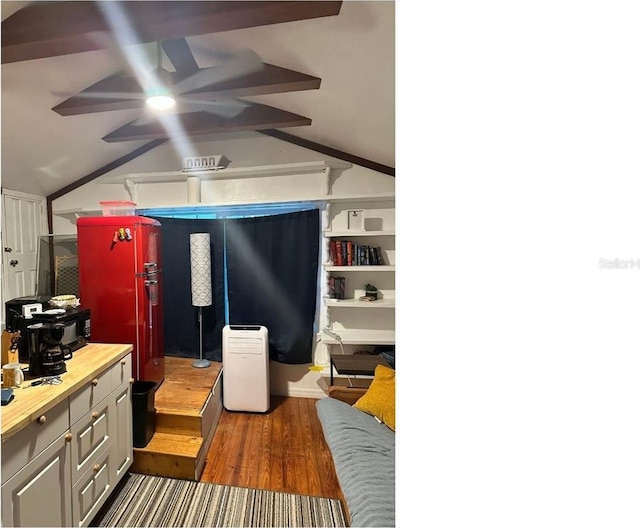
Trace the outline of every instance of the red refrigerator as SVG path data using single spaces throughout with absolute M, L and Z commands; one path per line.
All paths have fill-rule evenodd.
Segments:
M 77 219 L 79 280 L 79 295 L 81 307 L 91 309 L 91 341 L 106 343 L 133 343 L 133 375 L 135 380 L 155 381 L 159 385 L 164 379 L 163 299 L 162 291 L 161 228 L 159 221 L 139 216 L 103 216 L 99 217 L 82 217 Z

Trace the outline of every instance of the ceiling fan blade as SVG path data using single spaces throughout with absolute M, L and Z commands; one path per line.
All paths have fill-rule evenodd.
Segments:
M 147 125 L 155 121 L 162 115 L 178 115 L 182 113 L 207 112 L 225 118 L 232 118 L 243 112 L 250 104 L 239 100 L 228 98 L 213 101 L 209 101 L 193 99 L 178 98 L 176 106 L 167 110 L 159 111 L 147 110 L 145 114 L 129 124 L 133 126 L 142 126 Z
M 157 119 L 157 115 L 150 114 L 146 114 L 131 122 L 129 125 L 134 126 L 144 126 L 149 124 L 153 122 Z
M 191 112 L 200 111 L 204 111 L 228 118 L 235 117 L 244 111 L 250 104 L 236 99 L 219 97 L 215 100 L 211 101 L 202 100 L 179 97 L 177 100 L 180 109 Z
M 234 53 L 228 60 L 212 67 L 205 68 L 175 84 L 174 89 L 176 93 L 181 94 L 194 91 L 200 88 L 220 82 L 243 76 L 261 70 L 264 66 L 259 56 L 252 49 L 245 49 Z
M 72 93 L 52 92 L 52 95 L 69 98 L 71 97 L 86 98 L 109 99 L 146 99 L 147 96 L 143 93 L 139 92 L 108 92 L 87 91 L 74 94 Z
M 139 75 L 141 70 L 152 69 L 155 64 L 155 42 L 146 43 L 123 40 L 122 36 L 115 37 L 111 31 L 94 31 L 86 34 L 87 39 L 93 42 L 98 49 L 104 51 L 109 54 L 119 70 L 125 71 L 128 75 L 135 76 Z
M 246 107 L 250 104 L 245 101 L 228 96 L 216 95 L 214 99 L 204 99 L 196 97 L 190 97 L 187 95 L 177 96 L 177 101 L 191 104 L 214 105 L 225 105 L 231 107 Z

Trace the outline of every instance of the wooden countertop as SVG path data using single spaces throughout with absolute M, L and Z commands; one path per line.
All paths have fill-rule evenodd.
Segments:
M 28 379 L 19 387 L 14 389 L 14 399 L 10 404 L 1 407 L 1 437 L 3 441 L 20 431 L 41 415 L 68 397 L 99 374 L 110 367 L 133 350 L 133 346 L 129 344 L 111 344 L 91 343 L 74 352 L 72 359 L 66 360 L 67 372 L 60 375 L 62 382 L 58 385 L 40 385 L 32 387 L 27 387 L 32 380 Z

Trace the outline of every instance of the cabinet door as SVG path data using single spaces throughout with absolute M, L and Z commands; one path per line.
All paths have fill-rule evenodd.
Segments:
M 64 435 L 56 439 L 53 443 L 2 486 L 2 526 L 22 526 L 35 527 L 72 526 L 71 504 L 70 445 Z
M 127 382 L 114 392 L 112 396 L 114 401 L 111 406 L 113 414 L 112 422 L 114 429 L 112 436 L 113 442 L 113 450 L 111 478 L 112 486 L 116 485 L 133 462 L 132 418 L 131 395 L 131 385 Z

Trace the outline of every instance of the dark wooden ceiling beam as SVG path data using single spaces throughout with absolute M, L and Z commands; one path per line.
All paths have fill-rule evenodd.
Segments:
M 264 63 L 264 69 L 244 76 L 207 86 L 189 93 L 189 97 L 194 97 L 202 98 L 213 97 L 217 94 L 221 94 L 234 97 L 240 97 L 297 91 L 319 89 L 321 84 L 320 78 L 278 66 Z
M 134 30 L 138 43 L 177 39 L 184 37 L 335 15 L 339 14 L 342 1 L 188 1 L 129 1 L 119 2 Z M 97 2 L 87 1 L 64 1 L 60 2 L 36 2 L 21 9 L 2 22 L 1 33 L 1 63 L 8 63 L 102 49 L 117 45 Z
M 351 154 L 331 147 L 308 140 L 279 130 L 271 129 L 259 130 L 260 133 L 268 136 L 327 155 L 364 167 L 395 177 L 395 168 L 378 163 L 374 161 Z
M 253 104 L 236 117 L 227 119 L 205 112 L 179 114 L 181 129 L 180 133 L 189 136 L 213 135 L 225 133 L 311 125 L 312 119 L 265 105 Z M 115 142 L 160 139 L 169 139 L 169 132 L 158 122 L 137 126 L 130 123 L 101 138 L 107 142 Z
M 204 87 L 188 94 L 189 98 L 207 100 L 211 100 L 218 96 L 240 97 L 314 89 L 319 89 L 321 82 L 320 78 L 265 63 L 265 68 L 260 71 L 241 77 Z M 88 97 L 73 96 L 51 109 L 63 116 L 77 115 L 115 110 L 144 108 L 144 99 L 100 99 Z M 116 74 L 89 87 L 81 93 L 99 92 L 126 93 L 135 92 L 140 93 L 142 89 L 134 77 Z M 171 74 L 177 80 L 176 73 Z

